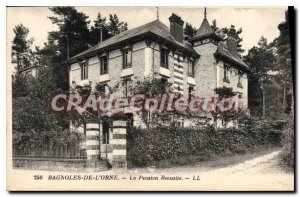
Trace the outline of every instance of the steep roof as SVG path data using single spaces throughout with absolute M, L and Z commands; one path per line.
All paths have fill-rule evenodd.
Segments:
M 99 50 L 111 47 L 112 46 L 121 42 L 143 35 L 147 33 L 151 33 L 168 41 L 178 46 L 179 47 L 189 51 L 195 54 L 197 54 L 197 53 L 193 48 L 190 43 L 189 43 L 185 41 L 181 43 L 175 40 L 171 34 L 169 28 L 159 20 L 155 20 L 153 21 L 138 27 L 122 32 L 90 48 L 83 52 L 78 54 L 71 58 L 70 59 L 69 61 L 73 61 L 77 58 L 87 55 Z
M 209 35 L 215 32 L 212 31 L 212 29 L 207 19 L 205 17 L 200 27 L 197 31 L 195 37 L 202 37 L 206 35 Z
M 217 49 L 214 55 L 218 57 L 220 57 L 232 62 L 239 65 L 243 68 L 248 71 L 252 71 L 251 70 L 247 64 L 238 56 L 233 55 L 229 50 L 227 44 L 224 42 L 219 42 Z
M 208 18 L 204 18 L 201 24 L 199 29 L 196 32 L 196 33 L 194 37 L 190 39 L 191 42 L 195 41 L 199 39 L 210 37 L 212 37 L 216 39 L 218 41 L 224 40 L 221 37 L 214 32 L 213 31 L 207 19 Z

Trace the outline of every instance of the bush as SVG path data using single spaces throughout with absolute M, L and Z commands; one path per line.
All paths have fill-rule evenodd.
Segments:
M 288 122 L 284 128 L 283 133 L 282 141 L 283 147 L 283 151 L 281 155 L 281 162 L 280 162 L 283 168 L 287 170 L 293 170 L 294 168 L 294 150 L 295 146 L 294 141 L 295 138 L 294 133 L 294 120 L 293 111 L 289 117 Z
M 208 126 L 197 128 L 192 128 L 172 127 L 158 126 L 154 128 L 145 129 L 137 128 L 133 128 L 128 132 L 127 141 L 128 145 L 127 152 L 127 161 L 133 166 L 142 167 L 140 166 L 158 165 L 164 162 L 158 162 L 163 161 L 171 165 L 173 160 L 175 165 L 183 165 L 187 163 L 186 159 L 195 157 L 197 161 L 207 159 L 212 156 L 226 154 L 238 154 L 245 153 L 246 151 L 261 145 L 280 145 L 280 133 L 273 129 L 270 129 L 270 124 L 259 124 L 261 125 L 260 129 L 254 130 L 249 124 L 240 129 L 232 128 L 215 129 L 215 128 Z M 161 165 L 166 166 L 166 164 Z

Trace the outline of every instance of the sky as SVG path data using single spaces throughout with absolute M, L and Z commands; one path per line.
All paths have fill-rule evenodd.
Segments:
M 207 7 L 207 18 L 210 23 L 216 18 L 218 28 L 219 27 L 230 27 L 230 25 L 234 25 L 238 28 L 242 27 L 243 31 L 240 36 L 243 40 L 242 45 L 246 52 L 256 44 L 262 35 L 270 42 L 280 34 L 277 28 L 278 24 L 284 21 L 284 13 L 287 7 Z M 7 55 L 8 61 L 10 63 L 11 45 L 14 35 L 13 30 L 14 26 L 21 23 L 25 26 L 29 28 L 29 36 L 34 38 L 33 46 L 38 46 L 42 47 L 47 40 L 48 31 L 58 30 L 56 26 L 52 24 L 48 16 L 53 16 L 52 12 L 46 7 L 7 7 Z M 92 26 L 99 11 L 103 17 L 108 17 L 110 13 L 112 14 L 116 13 L 120 20 L 128 23 L 128 28 L 130 29 L 144 24 L 157 19 L 157 11 L 156 7 L 75 7 L 78 11 L 83 12 L 90 18 Z M 204 7 L 158 7 L 159 19 L 169 27 L 169 22 L 168 18 L 174 13 L 178 15 L 186 22 L 188 22 L 198 29 L 204 17 Z

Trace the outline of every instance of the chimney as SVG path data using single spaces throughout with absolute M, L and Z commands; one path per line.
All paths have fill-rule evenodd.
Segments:
M 169 17 L 170 25 L 170 32 L 172 36 L 173 36 L 175 40 L 181 43 L 183 43 L 183 27 L 184 21 L 177 15 L 173 13 L 172 12 L 172 16 Z
M 100 33 L 100 40 L 99 38 L 100 42 L 98 43 L 102 43 L 102 38 L 103 40 L 102 36 L 103 38 L 103 28 L 101 23 L 99 27 Z
M 227 43 L 228 49 L 230 52 L 230 53 L 236 57 L 240 56 L 239 55 L 237 51 L 238 40 L 239 38 L 236 32 L 234 31 L 236 30 L 230 29 L 228 34 Z

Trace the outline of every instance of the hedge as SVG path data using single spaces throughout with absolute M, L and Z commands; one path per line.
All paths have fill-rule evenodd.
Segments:
M 189 158 L 192 156 L 206 160 L 210 157 L 216 155 L 221 155 L 225 153 L 236 154 L 245 153 L 246 151 L 262 145 L 280 145 L 280 140 L 281 134 L 278 130 L 270 129 L 265 124 L 265 128 L 260 129 L 254 131 L 245 126 L 245 127 L 238 129 L 234 128 L 220 129 L 216 129 L 211 126 L 207 126 L 199 128 L 166 127 L 162 126 L 158 126 L 154 128 L 147 129 L 135 128 L 130 129 L 127 134 L 127 160 L 131 166 L 136 167 L 155 165 L 156 162 L 164 160 L 172 160 L 184 157 Z

